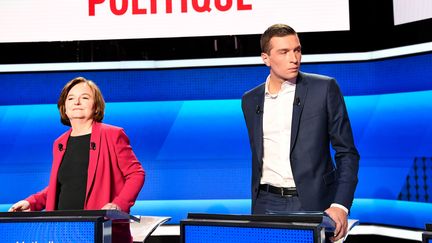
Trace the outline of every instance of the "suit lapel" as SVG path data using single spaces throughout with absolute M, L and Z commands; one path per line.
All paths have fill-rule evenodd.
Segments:
M 92 126 L 92 131 L 89 148 L 89 157 L 88 174 L 86 190 L 86 200 L 85 204 L 86 204 L 89 197 L 90 192 L 91 188 L 94 183 L 95 175 L 98 161 L 99 153 L 101 146 L 101 124 L 97 122 L 94 122 Z
M 264 84 L 257 90 L 258 94 L 254 96 L 254 98 L 253 107 L 255 112 L 254 117 L 254 143 L 256 146 L 256 152 L 257 158 L 263 158 L 263 118 L 264 106 L 264 102 L 265 84 Z M 263 160 L 258 160 L 261 161 Z
M 304 76 L 300 71 L 297 80 L 295 94 L 292 121 L 290 150 L 291 154 L 295 145 L 297 137 L 300 121 L 301 116 L 306 99 L 307 95 L 308 86 L 307 81 L 304 77 Z

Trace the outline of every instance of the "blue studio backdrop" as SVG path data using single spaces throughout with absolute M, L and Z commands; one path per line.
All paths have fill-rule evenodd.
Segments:
M 48 184 L 52 155 L 52 142 L 68 128 L 61 124 L 56 104 L 60 91 L 66 82 L 77 76 L 83 76 L 96 82 L 100 87 L 107 102 L 104 122 L 124 128 L 130 139 L 132 147 L 146 171 L 146 182 L 132 210 L 132 214 L 171 216 L 173 224 L 186 217 L 187 212 L 230 213 L 246 214 L 250 212 L 250 192 L 251 168 L 249 144 L 240 104 L 242 93 L 265 81 L 269 69 L 263 65 L 187 68 L 176 69 L 42 72 L 0 73 L 1 86 L 0 93 L 0 197 L 1 211 L 6 211 L 11 204 L 43 188 Z M 356 144 L 361 155 L 359 181 L 351 216 L 365 223 L 385 224 L 413 228 L 423 228 L 432 213 L 432 81 L 432 53 L 363 62 L 313 64 L 302 64 L 302 71 L 329 75 L 337 79 L 344 94 L 354 134 Z

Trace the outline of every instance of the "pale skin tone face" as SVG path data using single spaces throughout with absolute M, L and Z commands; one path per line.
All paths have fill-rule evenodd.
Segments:
M 270 68 L 270 82 L 269 91 L 272 93 L 278 93 L 283 82 L 288 81 L 295 83 L 299 70 L 302 56 L 301 49 L 300 41 L 297 35 L 289 35 L 281 37 L 272 37 L 269 42 L 270 46 L 270 50 L 269 54 L 265 53 L 261 54 L 262 59 L 266 65 Z
M 95 108 L 94 93 L 87 83 L 78 83 L 70 90 L 67 96 L 65 103 L 65 108 L 66 114 L 70 121 L 72 129 L 72 134 L 73 136 L 86 134 L 91 133 L 91 127 L 93 122 L 93 118 L 95 113 Z

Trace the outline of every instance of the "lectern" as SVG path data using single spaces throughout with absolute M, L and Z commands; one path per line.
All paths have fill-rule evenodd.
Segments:
M 135 217 L 121 211 L 115 210 L 85 210 L 81 211 L 60 211 L 38 212 L 0 212 L 0 230 L 1 242 L 8 243 L 61 243 L 65 242 L 100 243 L 111 243 L 111 225 L 113 220 L 129 223 L 130 220 L 137 220 Z
M 432 243 L 432 224 L 426 224 L 426 230 L 422 235 L 422 243 Z
M 243 242 L 278 243 L 286 242 L 309 243 L 325 242 L 325 231 L 334 231 L 334 223 L 324 212 L 300 212 L 298 213 L 293 213 L 269 215 L 235 215 L 213 214 L 189 214 L 187 219 L 181 221 L 180 225 L 181 243 L 199 243 L 197 242 L 216 243 L 232 242 L 239 243 Z

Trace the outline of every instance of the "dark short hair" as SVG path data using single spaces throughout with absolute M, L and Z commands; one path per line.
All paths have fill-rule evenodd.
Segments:
M 260 41 L 261 48 L 261 52 L 264 53 L 270 54 L 271 47 L 270 45 L 270 41 L 272 37 L 283 37 L 289 35 L 297 35 L 297 32 L 291 27 L 287 25 L 283 24 L 275 24 L 271 26 L 262 34 Z
M 67 97 L 71 89 L 76 85 L 80 83 L 86 83 L 90 87 L 94 94 L 94 98 L 95 112 L 93 119 L 95 121 L 100 122 L 103 120 L 104 116 L 105 102 L 101 92 L 98 86 L 92 81 L 86 79 L 82 77 L 77 77 L 68 82 L 63 88 L 60 95 L 57 106 L 60 113 L 61 119 L 62 124 L 69 126 L 71 126 L 70 121 L 66 114 L 66 110 L 65 105 Z

